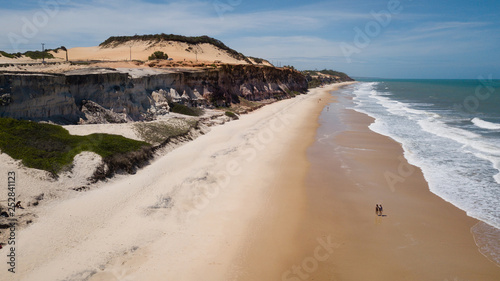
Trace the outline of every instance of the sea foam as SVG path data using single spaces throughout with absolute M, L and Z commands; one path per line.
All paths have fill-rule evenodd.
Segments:
M 480 128 L 491 130 L 500 130 L 500 124 L 496 123 L 488 122 L 476 117 L 477 118 L 473 118 L 471 121 L 474 125 Z

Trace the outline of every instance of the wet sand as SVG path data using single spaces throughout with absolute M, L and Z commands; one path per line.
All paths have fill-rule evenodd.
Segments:
M 500 268 L 485 257 L 479 252 L 470 230 L 478 221 L 469 217 L 465 213 L 430 192 L 420 169 L 408 164 L 404 157 L 401 145 L 389 138 L 373 132 L 367 127 L 374 120 L 363 114 L 345 108 L 347 98 L 334 96 L 330 100 L 335 102 L 324 108 L 318 124 L 310 124 L 303 128 L 303 132 L 290 146 L 288 156 L 283 159 L 274 182 L 275 192 L 270 195 L 268 206 L 249 228 L 256 232 L 241 251 L 236 263 L 239 274 L 230 280 L 403 280 L 500 280 Z M 375 204 L 382 204 L 384 208 L 383 217 L 375 214 Z
M 313 238 L 330 236 L 337 247 L 324 262 L 318 262 L 317 270 L 311 270 L 312 262 L 302 264 L 303 271 L 309 275 L 307 279 L 314 280 L 500 280 L 500 268 L 479 252 L 470 229 L 479 222 L 439 197 L 431 193 L 420 169 L 409 164 L 404 157 L 401 145 L 388 137 L 372 132 L 367 126 L 373 122 L 372 117 L 344 108 L 349 99 L 339 97 L 339 102 L 332 104 L 321 117 L 322 125 L 318 131 L 317 140 L 308 151 L 311 168 L 306 183 L 309 205 L 306 222 L 300 230 L 311 252 L 318 243 Z M 383 216 L 376 216 L 375 204 L 382 204 L 384 208 Z M 298 259 L 296 263 L 305 261 Z

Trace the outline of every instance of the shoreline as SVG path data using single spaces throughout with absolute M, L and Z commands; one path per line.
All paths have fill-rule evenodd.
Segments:
M 307 195 L 307 190 L 304 188 L 310 164 L 306 153 L 308 149 L 314 142 L 317 129 L 320 125 L 318 121 L 320 115 L 327 104 L 331 102 L 331 92 L 353 83 L 346 83 L 336 84 L 317 89 L 318 95 L 308 115 L 303 117 L 297 127 L 293 129 L 292 134 L 293 138 L 286 141 L 287 147 L 279 157 L 273 160 L 277 165 L 274 178 L 268 185 L 272 192 L 268 197 L 268 202 L 257 217 L 252 220 L 248 232 L 253 234 L 247 238 L 240 249 L 233 267 L 239 269 L 234 271 L 224 280 L 285 280 L 292 270 L 289 266 L 289 262 L 301 257 L 309 250 L 301 244 L 301 226 L 308 219 L 306 215 L 308 206 Z
M 388 137 L 377 134 L 367 127 L 374 120 L 361 113 L 345 108 L 346 99 L 338 89 L 350 82 L 314 89 L 311 93 L 268 105 L 223 126 L 216 126 L 208 133 L 172 151 L 131 176 L 116 178 L 91 191 L 42 207 L 39 220 L 17 234 L 19 270 L 15 280 L 29 280 L 41 276 L 48 280 L 75 278 L 93 281 L 122 280 L 162 280 L 166 279 L 199 280 L 201 275 L 206 280 L 443 280 L 498 280 L 500 268 L 485 258 L 478 250 L 470 229 L 478 222 L 430 191 L 420 169 L 406 163 L 401 145 Z M 388 173 L 405 178 L 390 188 L 386 177 Z M 374 204 L 383 203 L 385 218 L 374 215 Z
M 319 280 L 385 280 L 497 280 L 500 275 L 500 268 L 480 253 L 470 229 L 479 222 L 430 191 L 420 169 L 409 164 L 404 157 L 401 145 L 392 139 L 374 132 L 367 127 L 375 120 L 367 115 L 345 108 L 347 99 L 334 94 L 340 102 L 330 104 L 330 110 L 322 115 L 322 126 L 318 131 L 318 140 L 308 152 L 312 164 L 308 182 L 310 213 L 311 223 L 303 228 L 309 233 L 312 225 L 320 226 L 309 237 L 330 235 L 337 247 L 325 262 L 319 262 L 317 269 L 309 275 Z M 375 204 L 383 204 L 385 217 L 375 216 Z

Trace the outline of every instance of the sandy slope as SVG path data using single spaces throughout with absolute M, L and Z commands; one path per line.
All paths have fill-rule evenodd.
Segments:
M 86 61 L 87 60 L 109 60 L 113 61 L 130 60 L 128 59 L 146 61 L 150 55 L 156 51 L 162 51 L 175 61 L 197 61 L 195 60 L 212 63 L 215 61 L 220 61 L 224 63 L 235 64 L 246 64 L 246 62 L 238 60 L 230 56 L 224 51 L 210 44 L 200 44 L 193 47 L 185 43 L 169 41 L 165 42 L 155 43 L 140 41 L 131 41 L 113 48 L 102 48 L 98 46 L 90 47 L 78 47 L 69 49 L 68 52 L 69 59 L 73 61 L 78 60 Z M 57 53 L 53 53 L 54 57 L 65 59 L 66 52 L 60 51 Z M 189 47 L 193 48 L 188 51 Z
M 80 280 L 93 276 L 88 280 L 199 280 L 200 276 L 205 280 L 224 280 L 225 275 L 237 271 L 232 260 L 253 231 L 246 227 L 258 213 L 265 212 L 265 203 L 271 189 L 269 185 L 280 167 L 273 160 L 284 154 L 289 141 L 294 138 L 304 119 L 317 104 L 318 90 L 310 94 L 283 101 L 267 106 L 226 125 L 213 128 L 211 132 L 175 150 L 134 175 L 115 179 L 103 187 L 62 202 L 55 202 L 42 208 L 39 220 L 28 228 L 18 233 L 18 271 L 12 280 Z M 0 278 L 6 277 L 6 264 L 2 263 L 0 267 Z
M 148 57 L 156 51 L 164 51 L 172 60 L 162 62 L 156 65 L 157 67 L 172 68 L 182 68 L 201 67 L 215 63 L 220 64 L 249 64 L 244 60 L 239 60 L 228 54 L 228 52 L 210 44 L 205 43 L 194 45 L 190 45 L 186 43 L 171 41 L 154 42 L 140 41 L 130 41 L 115 47 L 101 47 L 97 46 L 89 47 L 77 47 L 68 49 L 68 58 L 70 62 L 81 61 L 101 61 L 90 65 L 96 67 L 125 68 L 129 71 L 136 68 L 145 69 L 149 69 Z M 34 60 L 24 56 L 17 59 L 11 59 L 0 55 L 0 64 L 5 64 L 0 70 L 11 71 L 33 71 L 40 72 L 59 73 L 74 70 L 89 68 L 89 66 L 84 64 L 71 64 L 66 61 L 66 51 L 59 50 L 58 52 L 49 52 L 56 58 L 44 60 L 53 64 L 42 65 L 42 60 Z M 263 60 L 262 65 L 273 66 L 268 62 Z M 249 59 L 255 64 L 257 64 L 253 59 Z M 136 62 L 142 61 L 147 63 Z

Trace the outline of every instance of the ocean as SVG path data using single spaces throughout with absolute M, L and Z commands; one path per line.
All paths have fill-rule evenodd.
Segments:
M 425 178 L 429 185 L 430 191 L 464 211 L 470 216 L 485 222 L 489 226 L 477 228 L 476 239 L 483 240 L 489 244 L 489 255 L 500 261 L 500 243 L 497 239 L 500 227 L 500 80 L 493 80 L 488 77 L 480 77 L 475 80 L 412 80 L 366 79 L 342 90 L 342 94 L 352 97 L 352 109 L 366 114 L 374 118 L 375 122 L 369 126 L 371 130 L 389 137 L 402 144 L 405 156 L 410 163 L 421 168 Z

